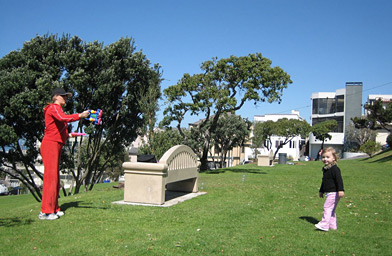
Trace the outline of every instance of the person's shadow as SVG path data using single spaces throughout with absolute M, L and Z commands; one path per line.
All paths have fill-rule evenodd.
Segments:
M 305 220 L 312 224 L 317 224 L 319 221 L 313 217 L 307 216 L 302 216 L 298 218 L 301 218 L 299 219 Z
M 70 208 L 87 208 L 104 209 L 108 209 L 105 207 L 95 207 L 87 205 L 92 203 L 85 203 L 82 201 L 73 201 L 75 202 L 63 203 L 60 207 L 63 212 Z

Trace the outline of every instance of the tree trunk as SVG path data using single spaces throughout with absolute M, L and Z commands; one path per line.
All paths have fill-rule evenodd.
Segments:
M 208 148 L 206 151 L 204 148 L 202 155 L 200 159 L 201 164 L 200 167 L 200 171 L 204 171 L 208 170 Z
M 273 159 L 272 160 L 274 161 L 278 152 L 282 147 L 282 143 L 281 145 L 279 145 L 275 152 L 273 156 Z

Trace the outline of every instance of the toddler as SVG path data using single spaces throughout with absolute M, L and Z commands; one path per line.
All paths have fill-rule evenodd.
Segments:
M 319 191 L 319 195 L 322 199 L 325 194 L 326 199 L 324 204 L 324 208 L 323 217 L 321 221 L 314 226 L 319 230 L 326 231 L 330 229 L 337 230 L 336 208 L 340 198 L 344 197 L 344 190 L 343 181 L 340 170 L 337 165 L 337 156 L 336 151 L 332 147 L 328 147 L 323 151 L 322 156 L 322 162 L 324 163 L 324 167 L 322 168 L 323 174 L 322 183 Z

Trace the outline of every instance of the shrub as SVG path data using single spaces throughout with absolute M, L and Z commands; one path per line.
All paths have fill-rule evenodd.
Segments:
M 377 152 L 381 149 L 381 147 L 380 143 L 376 142 L 372 140 L 370 140 L 368 141 L 360 147 L 360 151 L 361 151 L 367 154 L 371 157 Z

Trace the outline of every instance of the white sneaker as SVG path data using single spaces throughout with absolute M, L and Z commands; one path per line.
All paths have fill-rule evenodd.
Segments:
M 54 220 L 59 218 L 56 214 L 52 213 L 51 214 L 47 214 L 40 212 L 39 216 L 37 217 L 41 220 Z
M 58 217 L 64 216 L 65 213 L 63 211 L 59 211 L 55 213 Z
M 315 227 L 319 230 L 327 232 L 329 230 L 322 227 L 317 223 L 316 225 L 315 223 Z

